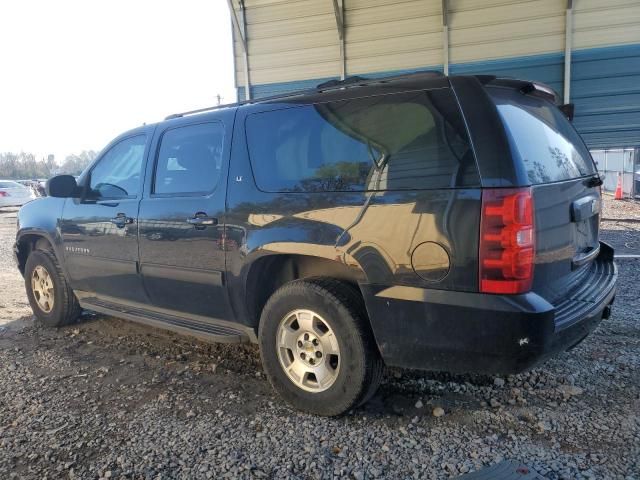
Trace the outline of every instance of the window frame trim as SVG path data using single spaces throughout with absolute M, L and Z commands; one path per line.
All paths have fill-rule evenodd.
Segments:
M 151 174 L 151 179 L 149 189 L 149 198 L 196 197 L 206 197 L 210 196 L 216 192 L 220 184 L 220 179 L 222 176 L 222 167 L 221 173 L 212 189 L 208 191 L 188 192 L 155 193 L 157 171 L 158 167 L 160 151 L 165 134 L 174 130 L 195 126 L 209 124 L 219 124 L 222 128 L 222 150 L 223 162 L 226 153 L 225 140 L 227 135 L 226 124 L 220 119 L 217 118 L 208 120 L 172 126 L 162 131 L 158 137 L 154 154 L 153 168 Z

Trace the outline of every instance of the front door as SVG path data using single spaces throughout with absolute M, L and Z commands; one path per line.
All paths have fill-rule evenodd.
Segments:
M 107 300 L 137 302 L 147 302 L 138 269 L 137 222 L 139 204 L 142 193 L 142 176 L 150 133 L 144 128 L 131 135 L 115 141 L 80 181 L 85 185 L 83 198 L 66 200 L 60 226 L 63 240 L 65 259 L 72 287 L 82 296 L 103 297 Z
M 139 220 L 139 240 L 141 272 L 146 290 L 154 307 L 172 311 L 177 314 L 230 320 L 230 310 L 224 286 L 225 256 L 223 240 L 227 162 L 230 142 L 231 112 L 220 112 L 206 121 L 195 122 L 187 117 L 156 133 L 153 151 L 157 152 L 153 171 L 147 175 L 147 189 L 140 205 Z

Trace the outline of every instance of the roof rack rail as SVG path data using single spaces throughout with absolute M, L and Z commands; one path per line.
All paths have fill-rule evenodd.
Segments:
M 444 77 L 443 73 L 439 71 L 429 70 L 423 70 L 404 74 L 388 76 L 389 77 L 368 78 L 357 76 L 352 76 L 342 80 L 330 80 L 317 85 L 315 88 L 293 91 L 271 96 L 237 102 L 235 103 L 225 104 L 172 114 L 166 117 L 165 120 L 180 118 L 189 115 L 213 111 L 219 109 L 263 102 L 307 94 L 318 93 L 345 88 L 356 87 L 405 79 L 411 79 L 418 76 L 431 77 Z
M 324 89 L 340 87 L 348 85 L 358 84 L 372 80 L 364 77 L 356 76 L 351 76 L 341 80 L 334 79 L 318 84 L 316 87 L 317 90 L 324 90 Z

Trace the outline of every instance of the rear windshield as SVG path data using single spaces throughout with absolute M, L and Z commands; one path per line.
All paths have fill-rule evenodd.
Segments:
M 565 180 L 587 176 L 596 173 L 595 165 L 583 141 L 571 124 L 557 107 L 545 99 L 529 95 L 525 95 L 516 90 L 496 87 L 492 87 L 487 89 L 496 104 L 508 135 L 513 156 L 522 161 L 526 169 L 529 181 L 533 184 L 538 184 Z

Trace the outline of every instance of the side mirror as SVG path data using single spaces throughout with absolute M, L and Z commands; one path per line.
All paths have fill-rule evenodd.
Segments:
M 49 179 L 46 183 L 45 189 L 47 196 L 62 198 L 72 198 L 79 197 L 80 192 L 75 177 L 71 175 L 58 175 Z

